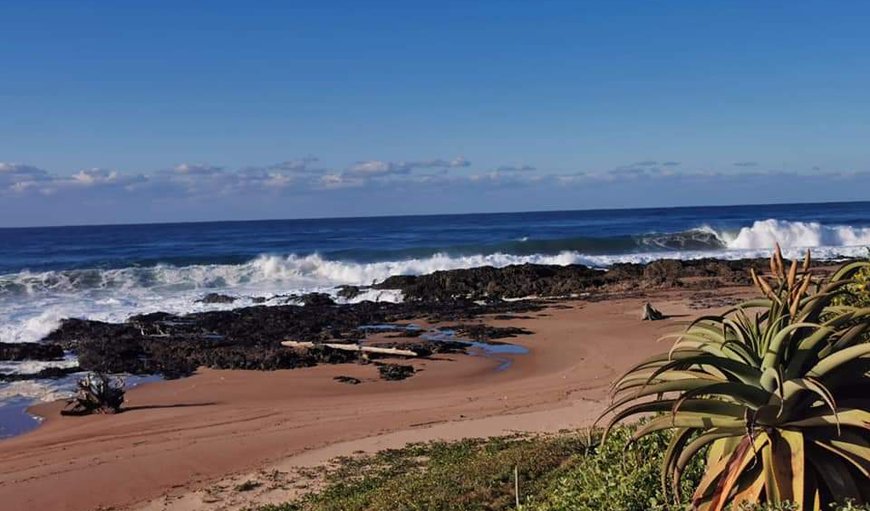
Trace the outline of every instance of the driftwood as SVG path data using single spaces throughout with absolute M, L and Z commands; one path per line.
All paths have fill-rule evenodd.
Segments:
M 280 343 L 285 347 L 310 349 L 319 346 L 324 346 L 332 349 L 357 352 L 394 356 L 407 357 L 419 357 L 418 353 L 413 351 L 394 348 L 387 348 L 368 346 L 362 346 L 355 344 L 327 343 L 319 343 L 300 341 L 284 341 Z
M 646 320 L 653 321 L 660 320 L 664 319 L 665 315 L 653 307 L 650 303 L 646 303 L 643 308 L 642 315 L 642 320 Z
M 125 391 L 123 379 L 115 377 L 114 378 L 102 373 L 92 373 L 79 380 L 77 394 L 68 401 L 65 409 L 61 411 L 61 415 L 86 415 L 95 413 L 106 414 L 112 414 L 120 411 L 124 400 Z

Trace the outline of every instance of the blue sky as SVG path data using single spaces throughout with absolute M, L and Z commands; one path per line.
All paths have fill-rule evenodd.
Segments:
M 0 226 L 336 216 L 870 199 L 870 40 L 866 27 L 870 6 L 867 2 L 554 2 L 107 2 L 32 1 L 0 3 Z

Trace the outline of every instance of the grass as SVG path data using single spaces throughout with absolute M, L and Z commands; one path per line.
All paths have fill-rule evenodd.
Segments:
M 648 511 L 669 509 L 659 483 L 658 463 L 666 440 L 663 435 L 651 437 L 623 451 L 628 434 L 628 428 L 621 428 L 603 445 L 591 444 L 585 433 L 575 433 L 529 437 L 512 437 L 412 444 L 402 449 L 384 451 L 374 455 L 341 459 L 326 475 L 326 486 L 319 492 L 290 503 L 261 507 L 258 511 L 451 510 L 500 510 L 515 509 L 514 468 L 519 476 L 519 490 L 523 509 L 557 510 L 562 509 L 632 509 Z
M 665 495 L 660 480 L 660 466 L 669 437 L 665 434 L 650 435 L 625 448 L 633 427 L 618 427 L 604 444 L 589 441 L 586 434 L 574 432 L 543 436 L 522 436 L 411 444 L 401 449 L 386 450 L 372 455 L 341 458 L 325 473 L 325 485 L 318 491 L 293 502 L 257 507 L 254 511 L 293 511 L 504 510 L 515 509 L 514 466 L 518 472 L 522 511 L 681 511 L 688 509 L 687 503 L 673 504 L 669 495 Z M 699 459 L 690 468 L 683 484 L 682 493 L 687 497 L 703 470 Z M 796 507 L 747 507 L 739 511 L 795 511 Z M 843 511 L 870 511 L 870 507 L 847 504 L 835 509 Z

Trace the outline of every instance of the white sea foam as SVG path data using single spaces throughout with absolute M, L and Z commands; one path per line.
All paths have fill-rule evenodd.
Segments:
M 744 227 L 734 235 L 726 233 L 719 234 L 729 249 L 762 249 L 769 248 L 778 242 L 785 248 L 858 247 L 870 245 L 870 228 L 858 228 L 850 226 L 829 226 L 814 222 L 793 222 L 771 219 L 760 221 L 755 221 L 751 227 Z
M 76 359 L 72 356 L 68 356 L 62 360 L 50 361 L 0 361 L 0 373 L 11 374 L 30 374 L 37 373 L 45 369 L 54 368 L 65 369 L 75 367 L 78 363 Z

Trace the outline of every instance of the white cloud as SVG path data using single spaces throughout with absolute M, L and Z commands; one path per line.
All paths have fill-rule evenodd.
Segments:
M 354 164 L 347 169 L 346 174 L 351 175 L 371 177 L 378 176 L 382 176 L 394 174 L 406 174 L 410 172 L 411 167 L 404 163 L 397 163 L 380 160 L 370 160 L 366 161 L 361 161 Z
M 528 172 L 535 171 L 536 167 L 529 165 L 521 165 L 517 166 L 511 165 L 505 165 L 497 167 L 496 171 L 501 172 Z
M 39 184 L 51 179 L 50 174 L 44 170 L 30 165 L 14 163 L 8 163 L 0 162 L 0 194 L 4 191 L 16 193 L 22 193 L 37 188 Z
M 345 174 L 329 173 L 331 174 L 326 174 L 321 177 L 318 182 L 320 188 L 327 189 L 349 188 L 362 186 L 364 183 L 362 179 L 348 176 Z
M 221 167 L 213 166 L 205 164 L 195 164 L 183 163 L 178 165 L 173 169 L 176 174 L 183 175 L 214 175 L 223 172 L 223 168 Z
M 471 163 L 463 157 L 457 157 L 450 160 L 438 159 L 394 162 L 382 160 L 370 160 L 360 161 L 352 165 L 346 169 L 345 174 L 350 176 L 371 177 L 380 177 L 394 175 L 406 175 L 415 170 L 424 169 L 436 169 L 445 170 L 455 168 L 469 167 Z
M 72 176 L 71 180 L 76 183 L 88 186 L 104 183 L 109 183 L 118 182 L 120 175 L 117 171 L 95 168 L 93 169 L 82 170 Z

